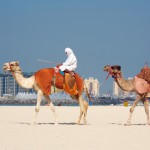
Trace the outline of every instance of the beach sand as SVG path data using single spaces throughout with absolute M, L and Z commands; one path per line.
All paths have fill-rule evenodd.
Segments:
M 130 107 L 118 106 L 89 106 L 87 117 L 87 125 L 76 125 L 75 122 L 77 121 L 79 114 L 79 107 L 64 106 L 56 107 L 56 109 L 59 121 L 59 125 L 54 125 L 54 117 L 52 112 L 48 106 L 42 106 L 38 116 L 36 125 L 30 125 L 34 116 L 34 106 L 0 106 L 0 150 L 143 150 L 150 150 L 150 126 L 146 126 L 146 117 L 145 112 L 143 106 L 138 106 L 135 110 L 132 119 L 131 126 L 124 126 L 124 123 L 126 123 L 129 113 Z

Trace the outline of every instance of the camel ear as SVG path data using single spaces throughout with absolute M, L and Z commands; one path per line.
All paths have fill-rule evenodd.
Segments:
M 117 65 L 112 66 L 110 67 L 114 70 L 116 69 L 120 71 L 121 71 L 121 66 Z
M 16 61 L 16 65 L 19 65 L 19 61 Z
M 106 65 L 103 69 L 103 71 L 108 71 L 108 70 L 111 66 L 110 65 Z

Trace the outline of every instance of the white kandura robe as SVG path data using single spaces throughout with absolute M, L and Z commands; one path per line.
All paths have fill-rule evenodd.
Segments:
M 69 71 L 74 71 L 77 67 L 77 61 L 76 57 L 73 52 L 70 48 L 66 48 L 65 50 L 65 54 L 66 53 L 68 57 L 66 61 L 62 64 L 63 65 L 58 68 L 62 71 L 64 71 L 66 69 Z

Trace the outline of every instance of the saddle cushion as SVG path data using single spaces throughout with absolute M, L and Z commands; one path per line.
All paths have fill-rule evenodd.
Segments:
M 60 89 L 63 89 L 63 86 L 64 78 L 62 74 L 58 73 L 55 78 L 55 86 Z
M 74 76 L 75 78 L 75 79 L 69 76 L 71 75 L 67 73 L 69 75 L 67 79 L 67 83 L 64 82 L 64 78 L 60 73 L 56 73 L 54 69 L 52 68 L 45 68 L 43 69 L 42 69 L 38 71 L 34 74 L 35 78 L 36 81 L 38 85 L 41 89 L 44 94 L 49 95 L 51 94 L 51 86 L 55 84 L 56 87 L 60 89 L 64 89 L 67 93 L 71 95 L 75 95 L 80 96 L 82 94 L 84 83 L 83 79 L 82 79 L 76 72 Z M 56 75 L 55 80 L 54 78 L 54 74 Z
M 84 82 L 82 78 L 76 73 L 75 72 L 74 76 L 72 76 L 68 73 L 65 73 L 64 78 L 62 75 L 62 78 L 59 78 L 59 87 L 60 85 L 63 86 L 64 92 L 65 90 L 68 94 L 73 95 L 77 97 L 79 97 L 82 93 L 84 85 Z M 57 82 L 57 76 L 56 78 L 56 84 Z M 57 83 L 56 86 L 57 87 L 58 87 Z M 62 83 L 63 81 L 63 85 Z
M 141 94 L 145 93 L 150 92 L 150 84 L 148 84 L 148 82 L 143 79 L 139 78 L 136 76 L 135 75 L 134 81 L 136 82 L 134 82 L 136 90 L 139 91 L 137 92 Z
M 75 81 L 75 77 L 71 76 L 69 73 L 65 73 L 64 79 L 65 79 L 63 86 L 63 88 L 68 94 L 73 95 L 77 95 L 78 93 L 77 89 L 77 85 Z
M 139 78 L 143 79 L 149 83 L 150 85 L 150 68 L 148 67 L 144 67 L 141 71 L 137 76 Z
M 78 96 L 80 96 L 82 94 L 84 86 L 84 82 L 83 78 L 81 78 L 76 72 L 74 76 L 75 78 L 78 90 Z

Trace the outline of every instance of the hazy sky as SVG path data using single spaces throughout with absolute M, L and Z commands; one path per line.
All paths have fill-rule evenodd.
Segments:
M 103 70 L 103 67 L 108 64 L 113 65 L 121 65 L 123 74 L 125 78 L 134 76 L 140 72 L 146 61 L 148 61 L 150 66 L 150 0 L 0 0 L 0 63 L 1 69 L 5 62 L 16 60 L 19 60 L 21 68 L 25 72 L 34 72 L 44 67 L 53 67 L 56 65 L 39 62 L 38 59 L 46 60 L 58 63 L 65 61 L 66 57 L 64 50 L 67 47 L 72 48 L 78 60 L 78 69 L 75 71 L 86 78 L 91 77 L 97 78 L 101 84 L 107 75 Z M 113 80 L 109 78 L 105 85 L 101 86 L 101 93 L 112 91 L 112 84 Z

